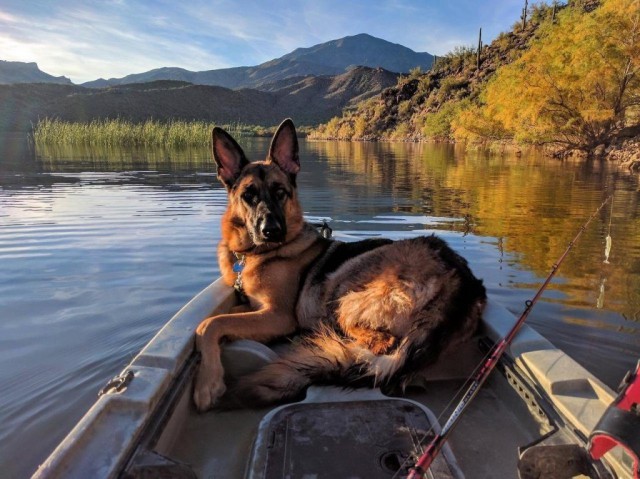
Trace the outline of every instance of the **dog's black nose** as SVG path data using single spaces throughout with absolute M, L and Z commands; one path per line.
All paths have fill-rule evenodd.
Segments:
M 283 229 L 278 221 L 271 215 L 267 215 L 263 222 L 260 230 L 264 238 L 270 241 L 280 241 L 284 238 L 284 233 Z

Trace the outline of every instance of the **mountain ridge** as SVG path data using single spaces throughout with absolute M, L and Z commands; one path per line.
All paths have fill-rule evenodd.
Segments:
M 398 74 L 384 70 L 358 67 L 343 74 L 332 76 L 310 76 L 294 78 L 274 87 L 272 91 L 263 91 L 252 89 L 232 90 L 221 86 L 197 85 L 182 81 L 160 80 L 153 82 L 127 84 L 98 89 L 88 88 L 79 85 L 33 84 L 0 85 L 0 104 L 10 107 L 8 114 L 0 117 L 0 131 L 29 131 L 40 118 L 53 118 L 73 122 L 83 122 L 118 118 L 138 122 L 153 119 L 161 121 L 184 120 L 201 120 L 225 124 L 237 122 L 267 127 L 277 125 L 284 117 L 294 117 L 299 125 L 311 125 L 326 121 L 341 112 L 343 108 L 352 106 L 353 102 L 376 95 L 397 82 Z
M 23 77 L 21 82 L 0 86 L 0 102 L 10 106 L 8 114 L 0 119 L 0 130 L 28 131 L 39 118 L 47 117 L 76 122 L 120 118 L 138 122 L 151 118 L 163 121 L 180 120 L 204 120 L 222 123 L 237 122 L 261 126 L 274 126 L 284 117 L 294 117 L 301 125 L 315 125 L 339 114 L 346 107 L 353 107 L 354 103 L 371 97 L 396 84 L 399 74 L 379 65 L 390 65 L 394 70 L 411 70 L 430 67 L 433 57 L 427 53 L 417 53 L 410 49 L 366 34 L 360 34 L 294 50 L 283 56 L 253 67 L 236 67 L 198 72 L 176 67 L 164 67 L 118 79 L 100 80 L 77 85 L 65 78 L 48 76 Z M 53 88 L 54 80 L 68 88 Z M 34 63 L 27 68 L 39 70 Z
M 319 75 L 337 75 L 357 66 L 375 68 L 379 67 L 392 72 L 405 73 L 416 67 L 426 70 L 430 68 L 434 57 L 427 52 L 416 52 L 404 46 L 362 33 L 322 43 L 309 47 L 300 47 L 280 57 L 267 61 L 255 66 L 244 66 L 201 71 L 192 71 L 176 67 L 163 67 L 118 78 L 100 79 L 80 84 L 90 88 L 100 88 L 122 84 L 161 80 L 176 80 L 205 85 L 215 85 L 233 89 L 250 88 L 260 89 L 268 84 L 295 76 Z
M 71 80 L 67 77 L 61 76 L 56 77 L 40 70 L 36 62 L 21 62 L 0 60 L 0 84 L 31 83 L 39 83 L 72 84 Z

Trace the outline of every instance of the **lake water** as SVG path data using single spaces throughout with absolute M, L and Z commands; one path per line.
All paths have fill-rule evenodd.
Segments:
M 218 223 L 226 202 L 224 191 L 215 178 L 215 168 L 206 148 L 182 151 L 58 148 L 33 151 L 21 138 L 0 138 L 0 468 L 2 477 L 28 477 L 87 410 L 106 381 L 119 372 L 178 309 L 218 275 L 215 248 L 220 236 Z M 490 294 L 512 311 L 519 314 L 574 235 L 610 191 L 616 190 L 612 206 L 603 209 L 581 238 L 529 319 L 532 326 L 613 387 L 640 356 L 640 197 L 638 181 L 607 164 L 560 162 L 531 153 L 519 157 L 468 152 L 450 145 L 301 142 L 302 170 L 298 178 L 305 215 L 314 220 L 327 219 L 335 230 L 352 234 L 398 237 L 436 232 L 469 260 L 475 273 L 483 278 Z M 261 159 L 268 146 L 267 140 L 248 138 L 240 141 L 250 158 Z M 613 238 L 608 264 L 605 260 L 605 237 Z

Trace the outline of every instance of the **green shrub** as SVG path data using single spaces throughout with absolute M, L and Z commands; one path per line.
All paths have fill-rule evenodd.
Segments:
M 429 138 L 450 138 L 452 135 L 452 123 L 457 117 L 461 110 L 468 108 L 470 104 L 470 100 L 466 99 L 461 101 L 452 101 L 444 103 L 438 111 L 426 115 L 422 130 L 422 134 Z

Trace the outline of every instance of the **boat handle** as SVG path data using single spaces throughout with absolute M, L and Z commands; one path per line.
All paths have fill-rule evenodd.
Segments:
M 98 396 L 99 397 L 111 392 L 119 392 L 125 389 L 130 383 L 134 377 L 134 373 L 131 369 L 124 372 L 108 381 L 106 385 L 99 391 Z

